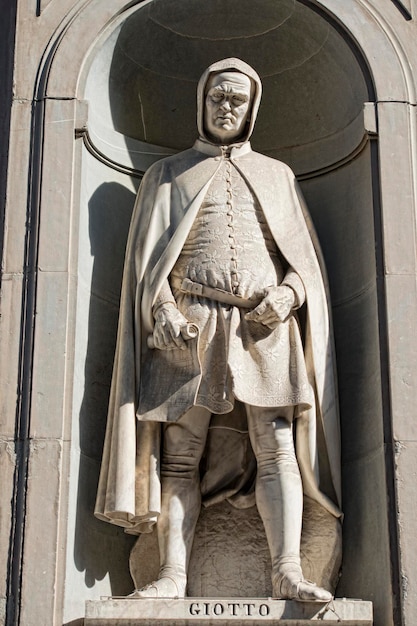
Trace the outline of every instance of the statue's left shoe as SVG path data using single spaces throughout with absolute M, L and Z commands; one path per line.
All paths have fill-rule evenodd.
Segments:
M 273 578 L 273 598 L 293 600 L 304 602 L 318 602 L 325 603 L 330 602 L 333 598 L 332 594 L 328 591 L 318 586 L 314 583 L 305 579 L 302 574 L 300 567 L 286 571 Z
M 165 575 L 140 589 L 137 589 L 128 596 L 130 598 L 176 598 L 185 597 L 186 582 L 180 580 L 173 576 Z

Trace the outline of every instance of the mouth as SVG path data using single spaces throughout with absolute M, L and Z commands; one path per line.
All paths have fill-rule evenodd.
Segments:
M 216 123 L 219 125 L 229 125 L 233 126 L 235 124 L 235 120 L 233 117 L 226 115 L 224 116 L 218 116 L 216 119 Z

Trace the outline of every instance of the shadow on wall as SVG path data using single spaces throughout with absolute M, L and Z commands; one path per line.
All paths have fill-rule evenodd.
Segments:
M 85 571 L 85 585 L 92 588 L 97 580 L 109 576 L 112 595 L 125 595 L 132 591 L 133 585 L 128 569 L 129 555 L 135 538 L 125 534 L 123 529 L 97 520 L 93 515 L 107 418 L 107 410 L 117 331 L 119 304 L 125 250 L 130 220 L 136 195 L 118 183 L 105 183 L 98 188 L 89 201 L 89 235 L 92 255 L 94 259 L 91 284 L 88 323 L 88 340 L 84 372 L 85 388 L 79 417 L 80 457 L 74 551 L 74 561 L 78 571 Z

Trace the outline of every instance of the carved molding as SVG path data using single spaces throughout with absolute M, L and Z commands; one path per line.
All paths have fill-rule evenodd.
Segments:
M 76 131 L 76 138 L 82 138 L 85 147 L 89 153 L 106 166 L 118 172 L 125 174 L 134 178 L 141 179 L 146 171 L 127 166 L 118 162 L 108 156 L 97 147 L 92 140 L 88 130 L 85 128 Z M 318 177 L 343 167 L 358 157 L 366 147 L 369 141 L 371 136 L 375 136 L 375 133 L 366 131 L 357 145 L 350 153 L 333 163 L 317 169 L 306 172 L 296 173 L 298 180 L 302 181 Z
M 92 140 L 90 135 L 87 129 L 76 131 L 76 138 L 82 137 L 84 145 L 89 153 L 102 163 L 114 170 L 133 177 L 136 178 L 141 179 L 145 172 L 141 170 L 130 167 L 117 162 L 105 154 L 99 149 L 96 146 Z
M 48 97 L 83 97 L 82 91 L 84 84 L 86 63 L 85 59 L 90 54 L 94 54 L 94 48 L 101 43 L 100 37 L 104 37 L 131 13 L 136 10 L 140 0 L 114 0 L 110 9 L 108 3 L 101 0 L 80 0 L 50 41 L 39 69 L 39 75 L 48 79 Z M 347 31 L 355 38 L 364 55 L 369 61 L 376 85 L 379 99 L 385 99 L 385 87 L 387 74 L 393 77 L 390 83 L 389 99 L 414 102 L 416 91 L 415 81 L 408 57 L 394 30 L 376 7 L 367 0 L 354 0 L 353 8 L 343 0 L 315 0 L 317 6 L 323 8 L 327 15 L 334 15 Z M 406 4 L 411 0 L 390 0 L 406 12 Z M 380 49 L 386 49 L 383 63 L 378 62 Z M 152 0 L 142 0 L 142 7 Z M 73 63 L 68 66 L 68 58 L 73 58 Z M 95 46 L 91 47 L 91 41 L 95 41 Z M 391 55 L 389 43 L 393 47 Z M 82 13 L 84 19 L 78 19 Z M 80 76 L 80 69 L 83 65 L 83 70 Z
M 37 11 L 36 9 L 37 16 L 40 16 L 41 14 L 48 6 L 52 1 L 53 0 L 37 0 Z
M 413 9 L 412 4 L 412 0 L 392 0 L 392 1 L 397 7 L 403 15 L 407 20 L 411 20 L 412 18 Z

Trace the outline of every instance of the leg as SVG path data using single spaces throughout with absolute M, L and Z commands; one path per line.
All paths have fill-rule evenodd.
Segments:
M 247 406 L 249 432 L 252 445 L 258 463 L 256 490 L 256 499 L 259 512 L 263 521 L 271 555 L 273 588 L 275 597 L 308 601 L 329 601 L 332 597 L 330 593 L 305 580 L 302 575 L 300 557 L 300 547 L 303 505 L 302 483 L 295 454 L 292 430 L 293 407 L 286 407 L 275 409 Z
M 188 565 L 201 503 L 201 497 L 199 477 L 199 465 L 204 449 L 211 416 L 209 411 L 200 407 L 194 407 L 177 421 L 164 426 L 161 471 L 162 506 L 157 526 L 160 555 L 160 570 L 158 580 L 133 594 L 138 597 L 185 597 Z

